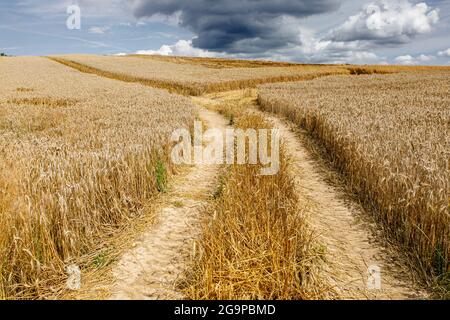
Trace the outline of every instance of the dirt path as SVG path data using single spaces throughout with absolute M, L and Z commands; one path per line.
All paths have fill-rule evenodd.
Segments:
M 397 254 L 382 245 L 374 231 L 378 229 L 374 223 L 369 222 L 370 214 L 363 209 L 356 201 L 350 199 L 342 189 L 328 182 L 327 178 L 331 173 L 311 155 L 304 141 L 310 137 L 297 131 L 291 123 L 269 114 L 258 111 L 256 103 L 256 92 L 251 96 L 246 93 L 234 91 L 208 96 L 210 103 L 215 104 L 222 102 L 232 103 L 241 97 L 240 104 L 243 98 L 246 102 L 242 107 L 262 115 L 279 129 L 287 148 L 287 152 L 292 161 L 292 169 L 301 203 L 310 204 L 308 210 L 312 227 L 318 235 L 318 240 L 326 249 L 326 258 L 321 275 L 336 291 L 338 299 L 419 299 L 427 297 L 426 293 L 417 289 L 410 272 L 399 258 Z M 381 288 L 377 289 L 377 281 L 369 282 L 376 288 L 368 290 L 369 270 L 372 266 L 380 269 Z
M 318 236 L 318 242 L 324 245 L 326 258 L 320 276 L 332 286 L 338 299 L 397 299 L 426 298 L 427 294 L 416 287 L 408 270 L 396 254 L 381 244 L 378 237 L 373 231 L 377 229 L 375 224 L 368 222 L 369 215 L 357 202 L 350 199 L 341 188 L 329 183 L 327 177 L 330 173 L 309 151 L 304 142 L 308 137 L 295 129 L 291 123 L 272 115 L 262 112 L 257 109 L 255 96 L 241 91 L 233 91 L 227 93 L 213 94 L 195 98 L 196 104 L 214 109 L 214 105 L 224 102 L 232 104 L 239 101 L 240 107 L 264 115 L 280 132 L 290 158 L 300 201 L 308 205 L 308 211 L 311 225 Z M 214 191 L 220 171 L 217 166 L 196 165 L 186 176 L 180 177 L 174 183 L 174 188 L 165 197 L 163 207 L 158 214 L 160 220 L 155 226 L 144 233 L 134 248 L 125 253 L 114 271 L 115 281 L 112 299 L 179 299 L 184 297 L 176 290 L 176 282 L 182 274 L 193 248 L 194 239 L 199 235 L 199 212 Z M 215 112 L 201 110 L 200 115 L 208 127 L 226 128 L 226 120 Z M 369 269 L 372 265 L 380 269 L 381 288 L 368 289 Z
M 163 205 L 158 215 L 158 222 L 143 234 L 134 247 L 124 254 L 113 271 L 115 283 L 112 289 L 111 299 L 130 299 L 135 300 L 147 299 L 151 300 L 158 299 L 180 299 L 184 297 L 176 289 L 176 282 L 185 269 L 186 265 L 193 250 L 194 241 L 199 234 L 199 227 L 200 211 L 211 197 L 217 185 L 220 171 L 220 166 L 195 165 L 186 175 L 177 177 L 173 184 L 173 189 L 164 196 Z M 226 122 L 221 116 L 213 112 L 199 109 L 200 117 L 206 126 L 213 128 L 226 128 Z
M 394 253 L 383 247 L 372 230 L 376 229 L 375 224 L 368 222 L 368 213 L 357 203 L 347 198 L 342 190 L 340 190 L 326 182 L 326 177 L 294 131 L 288 123 L 275 117 L 266 115 L 276 128 L 280 129 L 282 138 L 286 144 L 288 153 L 292 160 L 293 168 L 301 202 L 314 204 L 309 208 L 311 225 L 319 235 L 320 241 L 326 246 L 327 262 L 323 274 L 336 290 L 341 299 L 399 299 L 426 298 L 425 294 L 417 290 L 411 278 L 409 270 L 398 259 Z M 373 289 L 368 289 L 369 275 L 369 268 L 373 270 L 379 269 L 381 284 L 380 288 L 373 277 L 370 282 Z

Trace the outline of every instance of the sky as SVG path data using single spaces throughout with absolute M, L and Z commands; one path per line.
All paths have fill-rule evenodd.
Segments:
M 77 53 L 102 54 L 151 54 L 241 58 L 248 59 L 265 59 L 311 63 L 392 64 L 415 65 L 450 65 L 450 0 L 427 0 L 423 1 L 405 0 L 202 0 L 44 0 L 37 1 L 27 0 L 11 1 L 0 0 L 0 51 L 10 55 L 43 55 Z

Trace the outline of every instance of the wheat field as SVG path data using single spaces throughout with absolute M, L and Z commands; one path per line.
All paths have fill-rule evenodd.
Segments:
M 259 101 L 261 109 L 285 116 L 306 130 L 324 145 L 331 160 L 348 178 L 348 182 L 361 198 L 378 212 L 376 218 L 382 222 L 386 230 L 403 245 L 417 263 L 418 269 L 430 279 L 446 282 L 449 276 L 450 244 L 450 221 L 449 210 L 450 176 L 449 166 L 450 152 L 450 73 L 446 71 L 418 71 L 414 73 L 401 73 L 393 75 L 361 75 L 357 77 L 329 77 L 306 82 L 266 85 L 259 88 Z
M 271 128 L 272 124 L 263 115 L 284 118 L 309 132 L 307 138 L 325 148 L 325 156 L 339 172 L 339 176 L 377 220 L 379 233 L 390 237 L 396 250 L 400 247 L 416 270 L 428 282 L 424 287 L 448 287 L 450 250 L 449 196 L 450 192 L 450 108 L 450 68 L 334 65 L 304 65 L 277 62 L 154 56 L 126 56 L 65 55 L 48 57 L 1 57 L 0 119 L 0 299 L 38 299 L 66 297 L 67 265 L 75 264 L 86 270 L 103 268 L 111 262 L 101 255 L 105 248 L 119 252 L 109 242 L 144 215 L 154 218 L 161 212 L 152 207 L 166 194 L 166 210 L 175 207 L 181 211 L 196 185 L 170 198 L 169 182 L 183 180 L 180 169 L 187 169 L 195 177 L 202 177 L 201 167 L 174 165 L 169 156 L 173 145 L 169 140 L 174 130 L 185 128 L 191 131 L 200 109 L 221 115 L 230 126 L 243 129 Z M 187 265 L 176 288 L 190 299 L 337 299 L 339 295 L 321 273 L 327 257 L 327 250 L 309 223 L 308 210 L 317 205 L 302 192 L 306 187 L 295 177 L 287 147 L 282 143 L 280 172 L 273 176 L 258 176 L 260 165 L 225 165 L 207 169 L 221 176 L 219 184 L 209 186 L 212 197 L 203 201 L 194 227 L 198 233 L 191 259 L 182 262 Z M 156 245 L 152 252 L 157 256 L 162 250 Z M 162 238 L 157 244 L 168 250 Z
M 298 67 L 303 65 L 298 63 L 282 62 L 269 61 L 259 60 L 246 60 L 223 58 L 201 58 L 197 57 L 177 56 L 149 55 L 141 55 L 138 54 L 134 55 L 128 55 L 128 57 L 135 57 L 157 61 L 169 62 L 171 63 L 192 65 L 193 66 L 202 66 L 208 68 L 217 69 L 240 68 L 251 68 L 274 67 L 291 67 L 293 66 Z
M 111 236 L 119 228 L 141 214 L 151 199 L 164 190 L 175 168 L 169 158 L 169 138 L 172 131 L 181 127 L 191 128 L 197 110 L 186 98 L 136 84 L 128 84 L 81 73 L 44 58 L 8 58 L 1 62 L 2 85 L 0 89 L 0 157 L 0 297 L 38 297 L 59 286 L 65 277 L 65 266 L 72 261 L 82 265 L 84 255 L 90 256 L 106 237 Z
M 336 74 L 346 74 L 350 72 L 347 68 L 338 66 L 290 65 L 286 67 L 265 65 L 254 67 L 249 63 L 227 68 L 217 68 L 217 62 L 204 65 L 188 63 L 178 63 L 165 59 L 157 59 L 146 56 L 131 56 L 123 57 L 83 55 L 68 55 L 64 56 L 53 56 L 52 59 L 85 72 L 94 73 L 107 77 L 129 82 L 137 82 L 169 90 L 178 93 L 197 96 L 211 92 L 223 91 L 249 88 L 263 83 L 307 80 L 322 76 Z

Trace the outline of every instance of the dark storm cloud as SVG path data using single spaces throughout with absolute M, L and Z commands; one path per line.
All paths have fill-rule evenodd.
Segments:
M 180 13 L 180 25 L 195 33 L 197 37 L 193 43 L 195 47 L 215 51 L 222 51 L 230 53 L 247 53 L 258 52 L 262 50 L 281 48 L 289 44 L 299 44 L 298 30 L 295 26 L 295 19 L 336 10 L 339 6 L 339 0 L 189 0 L 132 0 L 135 17 L 151 17 L 158 14 L 169 15 Z

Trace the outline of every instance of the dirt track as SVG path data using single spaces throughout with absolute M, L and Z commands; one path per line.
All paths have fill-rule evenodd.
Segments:
M 217 185 L 221 166 L 211 165 L 194 165 L 186 175 L 180 176 L 173 182 L 174 187 L 162 199 L 163 205 L 157 214 L 158 222 L 144 233 L 136 244 L 124 254 L 113 271 L 115 283 L 111 291 L 111 298 L 120 300 L 127 299 L 137 300 L 146 299 L 150 300 L 161 299 L 180 299 L 184 297 L 176 290 L 176 282 L 185 269 L 194 245 L 194 241 L 199 234 L 200 222 L 200 213 L 214 192 Z M 220 115 L 200 108 L 199 113 L 202 120 L 208 127 L 225 129 L 227 123 Z
M 377 226 L 369 221 L 369 214 L 357 202 L 352 200 L 341 190 L 327 181 L 327 170 L 308 150 L 304 142 L 308 137 L 299 131 L 289 122 L 258 110 L 255 96 L 249 96 L 241 91 L 231 91 L 226 93 L 211 94 L 193 99 L 200 107 L 200 118 L 211 128 L 225 129 L 227 121 L 217 113 L 203 108 L 222 102 L 245 101 L 244 106 L 250 112 L 260 113 L 279 130 L 292 162 L 292 173 L 295 178 L 299 199 L 308 206 L 310 224 L 318 236 L 318 241 L 325 249 L 326 260 L 323 264 L 320 276 L 332 287 L 331 297 L 337 299 L 427 299 L 427 293 L 418 289 L 411 276 L 409 271 L 397 255 L 382 245 L 376 233 Z M 220 172 L 220 166 L 195 165 L 187 174 L 176 178 L 173 189 L 164 196 L 162 208 L 157 212 L 158 222 L 141 236 L 139 241 L 123 255 L 113 271 L 114 285 L 111 291 L 111 299 L 182 299 L 182 294 L 176 290 L 176 283 L 186 269 L 195 239 L 199 236 L 200 212 L 217 186 Z M 368 290 L 369 270 L 372 266 L 380 269 L 381 287 Z
M 378 236 L 379 231 L 376 225 L 370 222 L 370 213 L 366 212 L 357 202 L 349 198 L 342 189 L 330 184 L 327 179 L 329 169 L 325 167 L 311 155 L 304 143 L 308 136 L 299 132 L 292 123 L 258 110 L 255 95 L 243 98 L 243 91 L 233 91 L 226 93 L 212 94 L 202 98 L 212 104 L 224 102 L 232 103 L 238 99 L 246 99 L 245 109 L 261 114 L 272 123 L 274 127 L 279 129 L 292 163 L 292 168 L 296 183 L 298 195 L 301 203 L 308 204 L 309 219 L 312 227 L 318 235 L 318 240 L 326 249 L 326 262 L 320 276 L 324 278 L 336 292 L 335 298 L 340 299 L 419 299 L 426 298 L 427 294 L 419 290 L 413 280 L 410 271 L 396 253 L 382 245 Z M 369 280 L 369 271 L 372 267 L 379 268 L 381 286 L 377 287 L 376 274 Z M 368 289 L 369 282 L 373 289 Z

